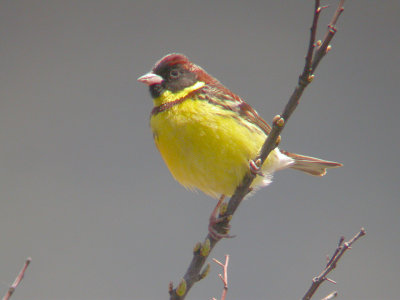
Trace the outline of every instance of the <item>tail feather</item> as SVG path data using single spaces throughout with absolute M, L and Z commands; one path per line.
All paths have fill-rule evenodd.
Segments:
M 322 159 L 306 156 L 293 153 L 282 150 L 280 150 L 282 153 L 291 158 L 294 159 L 294 163 L 290 167 L 290 168 L 305 172 L 312 175 L 317 176 L 322 176 L 326 174 L 326 168 L 333 168 L 340 167 L 343 165 L 340 163 L 323 160 Z

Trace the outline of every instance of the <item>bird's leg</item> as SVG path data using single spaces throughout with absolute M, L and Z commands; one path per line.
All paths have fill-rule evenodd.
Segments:
M 222 204 L 223 204 L 225 197 L 225 195 L 221 195 L 219 199 L 217 204 L 213 210 L 210 216 L 208 228 L 210 236 L 216 240 L 218 240 L 222 238 L 230 238 L 235 237 L 228 234 L 219 233 L 215 227 L 215 225 L 216 225 L 224 221 L 229 217 L 227 216 L 222 216 L 224 217 L 219 216 L 219 212 Z M 226 231 L 227 230 L 229 230 L 229 225 L 227 225 Z
M 264 175 L 261 170 L 261 167 L 259 165 L 261 164 L 261 160 L 259 159 L 255 161 L 254 160 L 250 160 L 249 165 L 251 173 L 253 173 L 255 175 L 264 176 Z

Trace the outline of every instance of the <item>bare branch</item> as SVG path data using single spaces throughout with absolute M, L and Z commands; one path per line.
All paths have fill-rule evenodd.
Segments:
M 314 15 L 312 23 L 305 65 L 302 73 L 299 78 L 298 83 L 283 111 L 282 114 L 274 117 L 271 130 L 258 155 L 254 160 L 260 167 L 268 156 L 270 152 L 276 148 L 280 140 L 280 135 L 287 122 L 297 106 L 305 88 L 312 82 L 313 75 L 320 61 L 327 52 L 328 46 L 336 31 L 336 23 L 343 9 L 343 0 L 341 0 L 339 6 L 334 15 L 323 43 L 318 45 L 318 50 L 315 52 L 315 44 L 316 34 L 319 16 L 322 9 L 319 0 L 315 0 L 315 4 Z M 203 243 L 198 243 L 193 252 L 193 258 L 182 280 L 174 290 L 170 285 L 169 293 L 171 300 L 183 300 L 194 283 L 202 279 L 207 272 L 201 271 L 207 259 L 209 254 L 220 239 L 208 234 Z M 222 216 L 226 219 L 215 226 L 218 232 L 222 232 L 226 233 L 233 215 L 243 199 L 251 190 L 250 186 L 256 175 L 254 172 L 248 172 L 230 199 L 226 208 Z
M 13 283 L 9 288 L 2 300 L 7 300 L 11 297 L 15 290 L 22 280 L 24 276 L 25 272 L 31 261 L 31 260 L 30 256 L 25 262 L 25 263 L 19 274 L 17 276 Z
M 331 48 L 330 43 L 337 31 L 336 23 L 341 14 L 344 10 L 344 0 L 341 0 L 335 12 L 329 25 L 328 24 L 328 29 L 323 39 L 314 56 L 311 70 L 312 74 L 316 71 L 315 70 L 323 57 L 328 53 Z
M 336 268 L 337 263 L 344 253 L 349 249 L 350 249 L 353 243 L 366 234 L 365 228 L 361 228 L 361 230 L 349 241 L 344 243 L 344 239 L 342 236 L 340 239 L 339 244 L 335 251 L 325 268 L 318 276 L 313 278 L 311 286 L 302 299 L 305 300 L 309 300 L 314 294 L 321 284 L 325 281 L 332 281 L 327 278 L 327 276 L 332 270 Z M 332 299 L 331 297 L 327 299 Z
M 228 276 L 227 272 L 229 263 L 229 254 L 225 255 L 225 263 L 222 263 L 220 262 L 214 258 L 213 257 L 213 261 L 222 267 L 223 271 L 223 276 L 222 274 L 218 274 L 218 275 L 222 281 L 224 286 L 223 289 L 222 295 L 221 296 L 221 300 L 226 300 L 226 297 L 228 289 Z M 216 298 L 212 298 L 214 299 L 216 300 Z
M 313 21 L 310 30 L 310 34 L 309 45 L 306 57 L 305 58 L 306 62 L 303 70 L 303 74 L 305 78 L 302 78 L 306 83 L 311 72 L 312 62 L 315 45 L 316 35 L 319 17 L 320 13 L 323 10 L 320 6 L 320 2 L 321 1 L 317 0 L 315 1 L 314 16 Z
M 336 291 L 333 292 L 322 299 L 323 300 L 331 300 L 337 297 L 338 296 L 338 292 Z

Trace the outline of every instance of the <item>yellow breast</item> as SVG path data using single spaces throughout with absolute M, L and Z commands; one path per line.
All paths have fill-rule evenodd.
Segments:
M 202 100 L 187 99 L 181 103 L 173 106 L 167 110 L 153 115 L 150 122 L 156 144 L 167 166 L 175 179 L 187 188 L 192 189 L 196 188 L 213 197 L 218 197 L 222 194 L 229 196 L 233 194 L 235 189 L 249 170 L 249 161 L 255 158 L 266 137 L 265 133 L 256 126 L 239 117 L 237 113 Z M 272 153 L 263 167 L 265 171 L 276 157 L 276 153 Z M 257 185 L 262 182 L 262 178 L 258 178 L 253 185 Z

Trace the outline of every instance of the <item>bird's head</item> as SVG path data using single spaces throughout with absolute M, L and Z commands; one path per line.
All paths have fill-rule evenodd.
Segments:
M 158 61 L 150 72 L 138 78 L 138 81 L 143 83 L 149 86 L 150 92 L 153 98 L 157 98 L 166 90 L 167 90 L 173 93 L 178 92 L 199 82 L 203 82 L 206 84 L 219 84 L 219 82 L 207 73 L 200 67 L 189 61 L 187 57 L 181 54 L 173 53 L 165 56 Z

